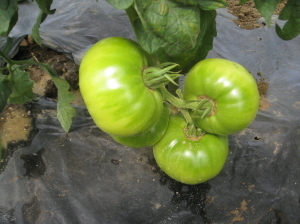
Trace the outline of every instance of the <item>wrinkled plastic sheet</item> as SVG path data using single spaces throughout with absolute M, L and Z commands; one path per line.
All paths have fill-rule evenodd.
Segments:
M 64 133 L 55 117 L 56 103 L 52 101 L 43 99 L 33 104 L 32 109 L 36 117 L 34 124 L 37 130 L 30 143 L 22 147 L 15 146 L 13 154 L 8 160 L 4 170 L 0 175 L 0 223 L 203 223 L 207 222 L 218 223 L 300 223 L 300 183 L 299 179 L 300 165 L 300 97 L 300 41 L 299 37 L 289 41 L 282 41 L 275 33 L 274 25 L 253 30 L 243 30 L 231 21 L 235 18 L 224 10 L 218 10 L 217 23 L 218 35 L 215 39 L 213 51 L 207 56 L 225 58 L 243 64 L 259 80 L 258 72 L 269 82 L 269 90 L 265 97 L 270 104 L 268 108 L 260 110 L 254 122 L 246 129 L 230 137 L 230 152 L 228 160 L 222 172 L 215 178 L 200 186 L 195 186 L 179 185 L 165 178 L 158 170 L 153 159 L 151 148 L 133 149 L 114 142 L 110 137 L 95 126 L 85 107 L 76 106 L 77 113 L 69 133 Z M 113 9 L 100 11 L 105 2 L 83 1 L 54 1 L 54 7 L 58 8 L 57 16 L 49 17 L 42 27 L 42 36 L 44 44 L 65 52 L 80 61 L 79 52 L 84 52 L 87 46 L 107 36 L 118 36 L 133 37 L 132 31 L 123 24 L 129 24 L 124 13 Z M 182 194 L 186 200 L 175 200 Z M 192 200 L 200 196 L 200 201 Z M 122 23 L 120 29 L 114 28 Z M 75 28 L 71 33 L 69 27 Z
M 75 63 L 79 63 L 86 49 L 99 40 L 111 36 L 120 36 L 132 39 L 135 38 L 130 22 L 127 17 L 125 11 L 116 9 L 114 8 L 104 0 L 73 0 L 67 0 L 63 1 L 53 0 L 52 9 L 56 9 L 55 14 L 47 16 L 47 19 L 42 23 L 39 31 L 41 36 L 43 45 L 59 52 L 63 52 L 68 56 L 74 59 Z M 25 36 L 31 34 L 33 25 L 35 24 L 39 11 L 38 7 L 35 2 L 30 1 L 26 1 L 23 3 L 19 3 L 19 18 L 18 22 L 9 35 L 14 39 L 14 46 L 9 53 L 10 57 L 16 54 L 18 49 L 18 45 Z M 6 42 L 6 38 L 0 38 L 0 48 L 4 46 Z

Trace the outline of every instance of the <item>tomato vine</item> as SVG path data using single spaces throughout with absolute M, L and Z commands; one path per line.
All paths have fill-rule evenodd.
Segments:
M 199 61 L 205 59 L 207 54 L 213 48 L 213 39 L 217 35 L 216 26 L 216 9 L 226 7 L 226 0 L 220 0 L 154 0 L 108 0 L 106 1 L 116 8 L 125 10 L 131 23 L 138 42 L 151 56 L 156 65 L 166 62 L 172 62 L 179 65 L 180 70 L 185 74 L 195 64 Z M 21 69 L 25 67 L 14 64 L 14 69 L 8 68 L 2 68 L 0 71 L 0 111 L 2 111 L 8 102 L 13 89 L 19 87 L 18 92 L 25 93 L 29 96 L 18 103 L 24 103 L 33 99 L 32 83 L 26 71 Z M 287 22 L 282 27 L 276 24 L 276 31 L 279 37 L 285 40 L 289 40 L 299 35 L 300 31 L 300 4 L 298 0 L 287 0 L 286 4 L 279 16 L 279 20 L 284 20 Z M 10 32 L 18 21 L 18 3 L 22 0 L 13 0 L 9 1 L 2 1 L 0 9 L 0 36 L 7 39 L 7 46 L 0 50 L 1 54 L 0 57 L 11 63 L 5 56 L 12 45 L 12 40 L 8 36 Z M 65 131 L 69 130 L 74 112 L 69 103 L 72 97 L 70 92 L 66 91 L 68 84 L 57 78 L 54 71 L 40 64 L 43 68 L 47 70 L 53 79 L 59 90 L 59 95 L 62 103 L 59 103 L 58 110 L 61 115 L 59 119 Z M 42 22 L 46 19 L 48 15 L 55 14 L 55 9 L 51 8 L 53 0 L 35 0 L 40 12 L 31 33 L 36 42 L 41 45 L 41 38 L 39 34 L 39 29 Z M 271 17 L 276 7 L 280 0 L 267 1 L 263 0 L 254 0 L 256 6 L 259 12 L 265 17 L 267 25 L 271 25 Z M 173 73 L 169 73 L 159 80 L 155 80 L 155 75 L 152 74 L 149 79 L 153 81 L 144 80 L 150 84 L 147 84 L 155 88 L 159 87 L 176 78 L 177 74 Z M 8 69 L 12 77 L 14 72 L 16 75 L 13 84 L 2 71 Z M 250 0 L 240 0 L 240 4 L 245 3 Z M 27 85 L 20 85 L 26 80 Z M 155 73 L 153 69 L 150 73 Z M 160 86 L 156 84 L 160 82 Z

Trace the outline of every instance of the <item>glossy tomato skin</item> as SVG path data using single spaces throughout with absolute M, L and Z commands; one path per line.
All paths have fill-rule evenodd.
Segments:
M 163 137 L 153 148 L 154 157 L 157 163 L 164 172 L 172 178 L 180 182 L 187 184 L 193 184 L 191 185 L 202 183 L 216 176 L 222 169 L 226 161 L 228 154 L 228 137 L 211 134 L 206 134 L 198 139 L 190 139 L 186 137 L 184 130 L 186 126 L 186 121 L 179 115 L 175 115 L 170 118 L 168 129 Z
M 213 133 L 221 135 L 228 135 L 240 131 L 248 126 L 254 119 L 258 110 L 260 98 L 256 82 L 252 75 L 241 65 L 232 61 L 224 59 L 215 58 L 213 59 L 206 59 L 196 64 L 188 73 L 185 80 L 183 93 L 185 100 L 195 100 L 203 97 L 211 99 L 215 102 L 215 108 L 212 114 L 202 119 L 198 118 L 194 120 L 199 127 L 210 133 Z
M 144 83 L 142 77 L 142 72 L 148 65 L 148 55 L 138 44 L 131 40 L 119 37 L 109 37 L 98 42 L 90 48 L 84 56 L 81 62 L 79 72 L 79 85 L 82 96 L 89 112 L 98 127 L 107 133 L 120 136 L 130 136 L 139 134 L 149 130 L 156 124 L 162 115 L 163 105 L 163 101 L 160 93 L 156 90 L 149 89 Z
M 165 106 L 161 117 L 157 124 L 155 125 L 149 130 L 148 131 L 138 135 L 126 137 L 123 137 L 112 135 L 111 136 L 115 141 L 127 146 L 135 148 L 140 148 L 147 147 L 151 146 L 155 144 L 162 138 L 166 131 L 168 126 L 170 114 L 169 116 L 169 110 L 167 106 Z

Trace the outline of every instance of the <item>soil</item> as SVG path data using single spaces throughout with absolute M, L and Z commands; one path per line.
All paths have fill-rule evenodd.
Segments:
M 48 64 L 56 71 L 59 76 L 67 81 L 70 85 L 70 91 L 74 93 L 77 97 L 73 103 L 76 104 L 82 105 L 84 104 L 80 96 L 78 82 L 78 66 L 70 59 L 63 54 L 55 51 L 48 48 L 42 47 L 36 44 L 32 41 L 30 36 L 29 36 L 21 42 L 18 54 L 14 58 L 14 60 L 28 60 L 29 58 L 33 58 L 37 61 L 43 63 Z M 58 98 L 57 97 L 57 89 L 54 84 L 50 76 L 42 69 L 38 66 L 34 65 L 28 66 L 27 72 L 29 72 L 31 79 L 35 81 L 33 92 L 39 95 L 54 99 Z
M 249 1 L 242 5 L 239 5 L 240 0 L 227 0 L 228 8 L 228 12 L 236 16 L 238 18 L 235 20 L 233 20 L 240 28 L 245 29 L 252 29 L 259 28 L 266 25 L 264 22 L 258 23 L 256 22 L 262 17 L 261 15 L 255 7 L 254 1 L 253 0 Z M 288 0 L 282 0 L 278 5 L 274 13 L 276 15 L 278 15 L 281 10 L 285 5 L 287 1 Z
M 36 61 L 50 64 L 55 69 L 59 76 L 67 80 L 70 84 L 70 91 L 74 93 L 76 98 L 72 104 L 85 105 L 78 89 L 78 67 L 71 59 L 67 58 L 64 54 L 56 52 L 50 49 L 36 45 L 31 37 L 29 36 L 21 42 L 19 53 L 15 56 L 14 60 L 25 60 L 33 57 Z M 12 142 L 24 141 L 28 139 L 34 129 L 31 124 L 33 117 L 29 115 L 31 112 L 23 105 L 8 105 L 3 113 L 0 114 L 0 136 L 2 148 L 4 149 L 8 148 L 9 143 Z M 255 8 L 252 0 L 243 5 L 238 5 L 239 0 L 227 0 L 228 6 L 228 12 L 238 17 L 234 22 L 240 27 L 246 29 L 251 29 L 258 28 L 265 24 L 257 24 L 256 22 L 261 16 Z M 57 90 L 50 77 L 42 69 L 37 66 L 31 65 L 27 70 L 30 74 L 31 77 L 35 82 L 33 91 L 39 95 L 54 99 L 57 97 Z M 270 107 L 265 97 L 268 89 L 268 84 L 267 80 L 261 79 L 258 81 L 258 85 L 261 95 L 261 110 Z M 277 14 L 284 5 L 286 0 L 285 0 L 280 3 L 276 12 Z
M 32 133 L 36 131 L 33 126 L 34 120 L 35 119 L 30 107 L 29 104 L 20 105 L 14 104 L 8 104 L 4 111 L 0 115 L 0 131 L 1 147 L 3 148 L 2 155 L 4 158 L 13 152 L 18 147 L 24 145 L 25 142 L 30 140 Z M 55 51 L 48 48 L 42 47 L 34 43 L 30 35 L 20 43 L 19 52 L 15 55 L 14 60 L 28 60 L 29 58 L 33 58 L 39 62 L 48 64 L 55 69 L 55 70 L 60 77 L 68 81 L 70 85 L 70 91 L 74 93 L 76 97 L 72 104 L 81 105 L 85 105 L 80 94 L 78 84 L 78 66 L 70 59 L 63 54 Z M 33 92 L 41 96 L 42 96 L 56 100 L 57 96 L 57 89 L 50 77 L 43 69 L 35 65 L 32 65 L 27 68 L 27 72 L 29 73 L 32 80 L 34 80 Z M 1 163 L 5 163 L 5 159 L 0 160 L 0 171 L 3 164 Z
M 257 84 L 260 96 L 260 102 L 259 109 L 264 110 L 265 110 L 271 106 L 271 103 L 267 100 L 266 96 L 268 92 L 269 86 L 269 82 L 263 77 L 262 77 L 260 73 L 257 74 L 261 77 L 259 78 L 261 79 L 257 80 Z
M 29 135 L 32 131 L 33 127 L 32 126 L 32 122 L 31 111 L 27 110 L 25 106 L 21 104 L 11 104 L 6 108 L 1 117 L 0 124 L 0 137 L 2 141 L 2 144 L 3 148 L 7 148 L 7 147 L 10 142 L 14 142 L 25 141 L 28 139 Z M 11 139 L 11 135 L 15 137 L 10 141 L 7 139 Z

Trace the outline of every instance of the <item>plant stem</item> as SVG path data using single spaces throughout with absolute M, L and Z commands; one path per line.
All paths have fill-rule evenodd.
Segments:
M 176 97 L 169 92 L 168 91 L 165 87 L 163 87 L 159 88 L 159 89 L 162 95 L 164 100 L 168 101 L 168 102 L 179 109 L 182 109 L 184 107 L 185 103 L 185 101 Z
M 0 71 L 3 71 L 9 69 L 6 67 L 2 67 L 4 68 L 0 68 Z
M 5 55 L 1 50 L 0 52 L 0 57 L 1 57 L 7 62 L 7 66 L 6 67 L 9 71 L 9 73 L 12 73 L 12 69 L 11 68 L 14 63 L 13 60 L 12 60 Z
M 168 63 L 162 63 L 155 67 L 149 67 L 143 70 L 143 79 L 146 86 L 152 89 L 157 89 L 157 88 L 165 86 L 171 82 L 175 85 L 177 84 L 173 81 L 173 80 L 180 76 L 179 72 L 176 72 L 170 71 L 174 68 L 178 66 L 179 65 L 174 63 L 170 63 L 166 62 Z
M 136 13 L 142 24 L 145 30 L 149 29 L 148 28 L 148 25 L 139 9 L 135 1 L 136 0 L 134 0 L 133 5 L 134 8 Z
M 213 106 L 208 99 L 195 100 L 191 101 L 186 101 L 182 99 L 175 96 L 168 91 L 165 87 L 164 87 L 159 88 L 159 89 L 164 99 L 179 109 L 190 109 L 199 114 L 201 113 L 205 113 L 207 110 L 211 111 L 212 109 L 211 107 Z
M 159 89 L 163 97 L 163 99 L 170 103 L 172 105 L 179 109 L 179 110 L 185 119 L 187 123 L 187 126 L 185 132 L 186 136 L 192 139 L 196 139 L 198 138 L 206 132 L 201 129 L 202 128 L 197 127 L 193 120 L 193 115 L 195 114 L 202 117 L 209 115 L 209 114 L 213 107 L 214 106 L 212 101 L 208 99 L 204 99 L 191 101 L 187 101 L 183 100 L 182 92 L 178 89 L 176 92 L 179 97 L 179 98 L 170 93 L 165 87 L 163 87 L 159 88 Z M 190 110 L 194 111 L 193 112 L 192 115 L 190 114 Z
M 17 64 L 33 64 L 36 62 L 34 61 L 26 60 L 16 61 L 12 60 L 9 58 L 0 50 L 0 57 L 1 57 L 11 66 Z
M 12 63 L 12 60 L 10 59 L 0 50 L 0 57 L 2 57 L 8 64 Z
M 138 17 L 138 16 L 136 12 L 133 5 L 130 6 L 130 7 L 125 10 L 130 21 L 133 29 L 136 35 L 135 25 L 134 27 L 134 22 Z M 134 2 L 133 4 L 135 4 Z
M 133 4 L 128 8 L 126 10 L 127 15 L 129 19 L 134 30 L 135 34 L 137 34 L 136 30 L 135 29 L 134 21 L 137 19 L 141 19 L 140 20 L 145 30 L 149 29 L 148 28 L 148 25 L 139 9 L 135 1 L 133 1 Z

